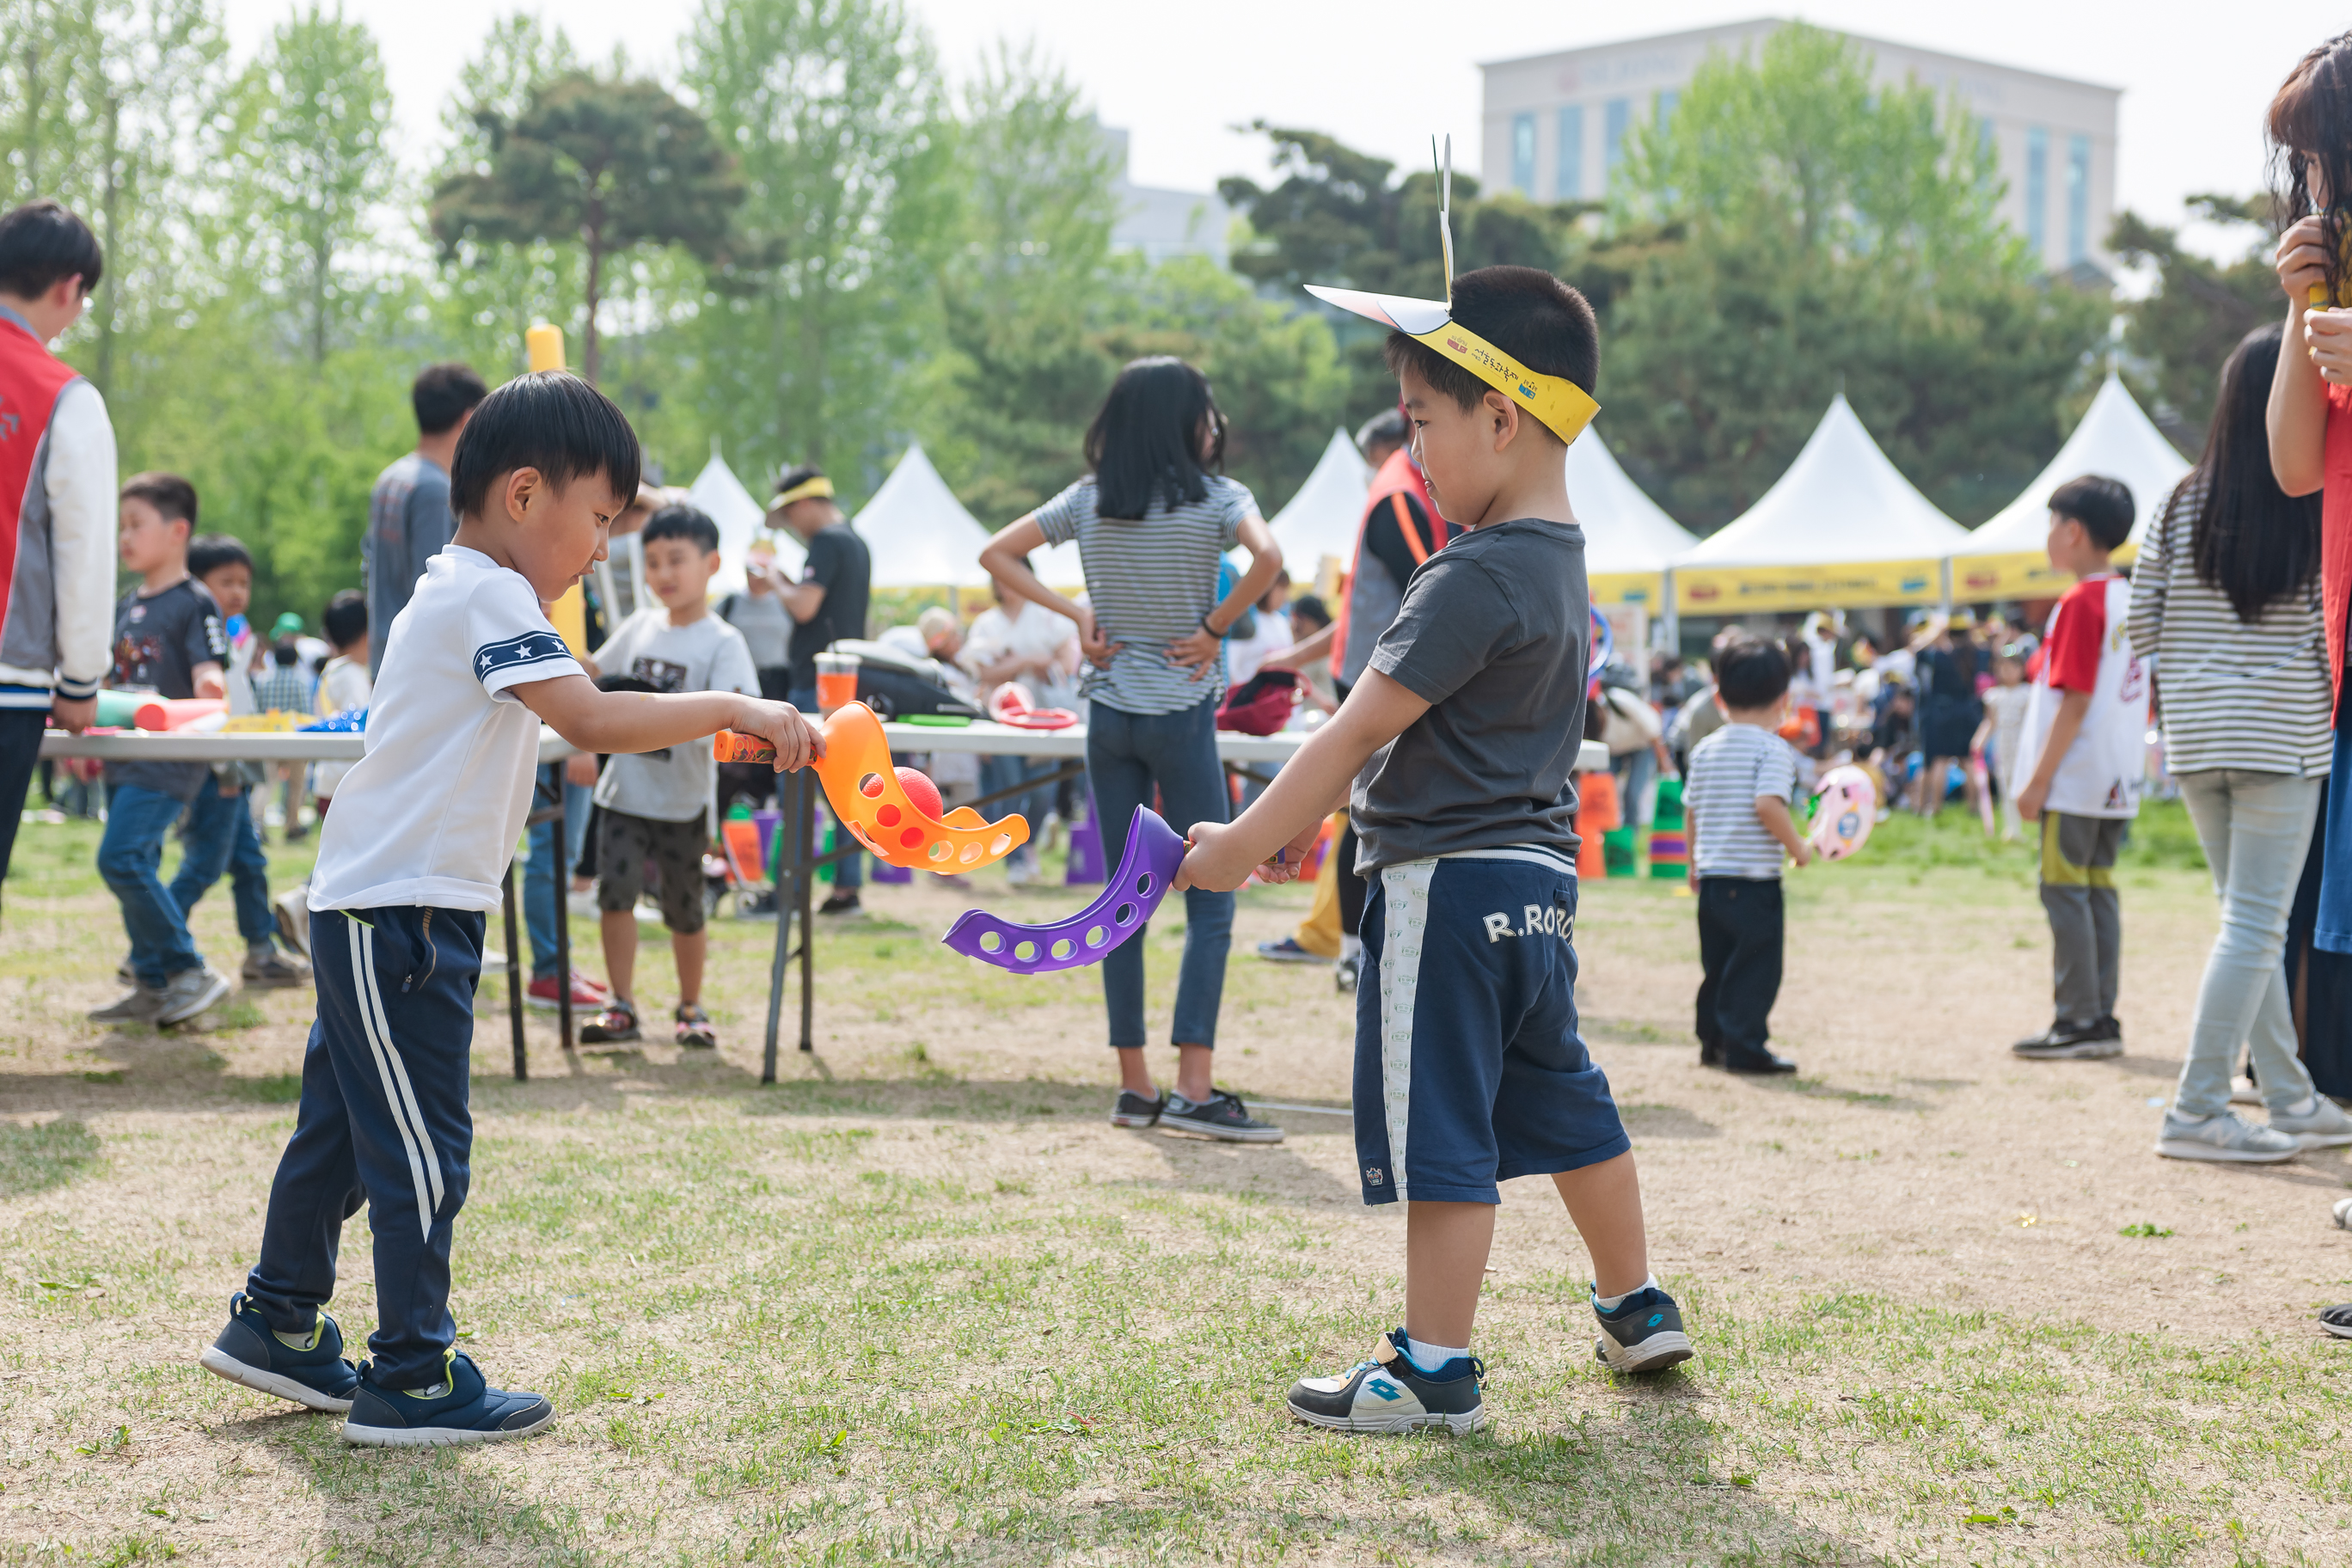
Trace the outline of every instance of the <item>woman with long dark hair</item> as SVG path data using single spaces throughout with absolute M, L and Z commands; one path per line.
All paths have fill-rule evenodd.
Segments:
M 1075 621 L 1089 664 L 1087 761 L 1107 857 L 1115 863 L 1134 812 L 1159 795 L 1166 820 L 1181 834 L 1197 822 L 1227 822 L 1230 800 L 1215 747 L 1214 717 L 1225 686 L 1222 638 L 1275 581 L 1283 561 L 1247 488 L 1221 473 L 1227 427 L 1206 377 L 1182 360 L 1161 356 L 1136 360 L 1121 371 L 1085 439 L 1088 475 L 993 537 L 981 563 L 1007 590 Z M 1171 1027 L 1180 1062 L 1174 1091 L 1162 1098 L 1145 1062 L 1144 944 L 1139 932 L 1101 963 L 1110 1039 L 1119 1059 L 1122 1087 L 1111 1118 L 1116 1126 L 1165 1126 L 1200 1136 L 1239 1142 L 1279 1142 L 1281 1130 L 1253 1119 L 1238 1098 L 1213 1087 L 1211 1066 L 1234 902 L 1232 892 L 1186 891 L 1186 933 Z M 1076 539 L 1082 552 L 1089 602 L 1081 605 L 1047 588 L 1024 563 L 1031 551 Z M 1220 562 L 1238 542 L 1252 563 L 1225 595 L 1217 595 Z
M 2174 1105 L 2165 1115 L 2157 1152 L 2176 1159 L 2272 1163 L 2310 1148 L 2352 1145 L 2352 1119 L 2317 1092 L 2300 1058 L 2283 955 L 2289 917 L 2331 765 L 2330 689 L 2319 586 L 2320 509 L 2315 497 L 2290 498 L 2276 482 L 2269 459 L 2264 407 L 2281 353 L 2282 329 L 2274 324 L 2248 334 L 2225 363 L 2203 458 L 2169 496 L 2137 559 L 2127 631 L 2136 652 L 2155 658 L 2169 766 L 2179 783 L 2221 901 L 2221 926 L 2205 970 Z M 2230 1109 L 2231 1078 L 2242 1047 L 2251 1047 L 2254 1075 L 2271 1115 L 2268 1127 L 2247 1122 Z

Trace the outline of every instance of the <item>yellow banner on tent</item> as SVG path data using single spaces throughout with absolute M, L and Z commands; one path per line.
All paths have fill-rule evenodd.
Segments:
M 1590 601 L 1596 606 L 1618 605 L 1639 605 L 1655 615 L 1663 611 L 1663 574 L 1655 572 L 1596 574 L 1588 578 Z
M 1887 606 L 1938 603 L 1942 596 L 1942 562 L 1934 558 L 1831 565 L 1718 567 L 1685 564 L 1675 567 L 1675 598 L 1677 610 L 1685 615 L 1735 616 L 1751 612 Z
M 2075 579 L 2051 565 L 2045 553 L 2038 551 L 1971 556 L 1960 555 L 1952 558 L 1952 597 L 1957 604 L 2059 598 Z M 2128 567 L 2136 560 L 2137 545 L 2128 541 L 2110 558 L 2116 567 Z

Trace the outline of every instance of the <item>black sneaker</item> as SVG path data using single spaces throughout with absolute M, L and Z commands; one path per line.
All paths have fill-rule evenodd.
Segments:
M 443 1380 L 428 1389 L 390 1390 L 373 1381 L 373 1363 L 363 1365 L 342 1433 L 344 1440 L 356 1446 L 388 1447 L 435 1447 L 504 1442 L 527 1437 L 546 1427 L 555 1416 L 551 1404 L 540 1394 L 489 1388 L 468 1355 L 449 1351 Z
M 299 1339 L 275 1331 L 240 1291 L 231 1298 L 229 1323 L 198 1360 L 203 1369 L 241 1385 L 323 1411 L 348 1412 L 359 1380 L 359 1373 L 343 1357 L 339 1328 L 332 1318 L 320 1310 L 308 1334 Z
M 1381 1338 L 1371 1358 L 1336 1376 L 1302 1379 L 1290 1391 L 1286 1406 L 1295 1418 L 1320 1427 L 1345 1431 L 1397 1433 L 1440 1426 L 1455 1435 L 1472 1433 L 1485 1423 L 1482 1394 L 1483 1363 L 1475 1357 L 1454 1357 L 1434 1375 L 1423 1373 L 1407 1354 L 1408 1336 L 1402 1327 Z
M 2038 1060 L 2095 1059 L 2116 1057 L 2123 1053 L 2119 1025 L 2110 1029 L 2106 1019 L 2080 1022 L 2059 1019 L 2040 1035 L 2015 1043 L 2011 1048 L 2017 1057 Z
M 1692 1358 L 1695 1353 L 1675 1300 L 1661 1289 L 1647 1286 L 1626 1296 L 1613 1311 L 1603 1311 L 1595 1300 L 1593 1310 L 1600 1330 L 1595 1345 L 1595 1357 L 1617 1373 L 1656 1373 Z
M 2352 1339 L 2352 1304 L 2338 1304 L 2324 1309 L 2319 1315 L 2319 1321 L 2324 1331 L 2334 1337 Z
M 1797 1064 L 1791 1059 L 1768 1050 L 1757 1053 L 1721 1053 L 1719 1065 L 1723 1070 L 1735 1074 L 1765 1076 L 1795 1074 L 1799 1069 Z
M 1213 1089 L 1208 1100 L 1195 1103 L 1171 1090 L 1157 1123 L 1162 1128 L 1199 1137 L 1221 1141 L 1268 1143 L 1283 1142 L 1283 1129 L 1251 1118 L 1242 1100 L 1229 1091 Z
M 1336 962 L 1334 968 L 1335 987 L 1339 993 L 1352 994 L 1357 991 L 1360 978 L 1360 960 L 1353 957 L 1343 957 Z
M 1168 1103 L 1165 1097 L 1147 1099 L 1131 1091 L 1122 1089 L 1119 1093 L 1110 1118 L 1111 1124 L 1116 1127 L 1139 1129 L 1150 1127 L 1160 1121 Z
M 816 914 L 826 916 L 857 915 L 863 913 L 859 895 L 854 892 L 831 894 L 817 909 Z
M 612 1044 L 636 1041 L 642 1038 L 639 1020 L 628 1000 L 615 996 L 608 999 L 603 1010 L 580 1028 L 580 1038 L 583 1044 Z

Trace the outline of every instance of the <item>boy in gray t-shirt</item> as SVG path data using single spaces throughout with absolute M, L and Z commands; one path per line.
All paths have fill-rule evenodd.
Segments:
M 1444 304 L 1334 292 L 1326 297 L 1395 326 L 1387 349 L 1433 498 L 1448 521 L 1465 531 L 1419 567 L 1349 700 L 1234 824 L 1197 823 L 1175 887 L 1235 888 L 1253 872 L 1286 880 L 1346 791 L 1371 894 L 1363 919 L 1354 1099 L 1360 1180 L 1365 1202 L 1407 1204 L 1407 1321 L 1351 1370 L 1297 1384 L 1287 1407 L 1302 1422 L 1352 1432 L 1483 1425 L 1482 1365 L 1469 1352 L 1500 1181 L 1550 1175 L 1592 1258 L 1598 1357 L 1616 1372 L 1658 1371 L 1692 1354 L 1676 1305 L 1650 1275 L 1634 1163 L 1616 1106 L 1576 1031 L 1572 928 L 1577 889 L 1570 773 L 1580 742 L 1590 636 L 1582 540 L 1566 495 L 1560 448 L 1590 420 L 1598 339 L 1590 306 L 1571 288 L 1534 268 L 1496 267 L 1461 276 Z

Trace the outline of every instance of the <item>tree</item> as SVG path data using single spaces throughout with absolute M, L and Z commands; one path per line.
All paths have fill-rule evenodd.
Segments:
M 739 219 L 744 237 L 732 261 L 717 268 L 698 316 L 703 415 L 740 461 L 813 460 L 826 465 L 852 498 L 875 480 L 909 418 L 901 403 L 911 366 L 936 340 L 939 274 L 954 225 L 952 133 L 929 41 L 897 0 L 707 0 L 683 45 L 685 79 L 740 163 L 748 194 Z
M 574 70 L 536 87 L 525 111 L 511 120 L 487 107 L 478 116 L 491 142 L 488 169 L 453 174 L 436 190 L 429 224 L 447 257 L 470 242 L 530 243 L 576 239 L 583 253 L 583 371 L 592 383 L 598 375 L 598 315 L 607 264 L 640 245 L 681 246 L 707 262 L 721 259 L 732 214 L 745 195 L 730 154 L 712 136 L 708 122 L 654 81 L 608 81 Z
M 2155 268 L 2158 285 L 2149 294 L 2126 307 L 2125 377 L 2176 446 L 2193 457 L 2202 449 L 2221 365 L 2245 333 L 2283 315 L 2283 299 L 2272 258 L 2271 200 L 2265 194 L 2240 199 L 2210 195 L 2189 197 L 2188 205 L 2210 222 L 2242 232 L 2246 247 L 2233 260 L 2221 264 L 2180 248 L 2177 231 L 2148 223 L 2127 212 L 2117 215 L 2109 244 L 2120 257 Z
M 1922 88 L 1874 86 L 1857 47 L 1833 35 L 1794 25 L 1770 35 L 1755 58 L 1712 56 L 1699 67 L 1670 122 L 1637 132 L 1612 187 L 1608 229 L 1588 254 L 1617 289 L 1604 324 L 1601 399 L 1609 441 L 1671 513 L 1703 530 L 1744 510 L 1788 466 L 1841 386 L 1888 455 L 1931 499 L 1966 522 L 2006 504 L 2056 448 L 2070 400 L 2087 393 L 2111 310 L 2105 300 L 2044 277 L 1995 214 L 2000 192 L 1990 153 L 1969 122 Z
M 1111 287 L 1110 234 L 1117 214 L 1112 161 L 1099 127 L 1080 104 L 1076 85 L 1034 53 L 1003 48 L 987 60 L 964 93 L 952 189 L 960 195 L 950 262 L 940 270 L 940 347 L 921 374 L 913 404 L 919 433 L 962 500 L 985 521 L 1003 522 L 1032 510 L 1083 470 L 1082 437 L 1117 367 L 1099 341 L 1099 319 Z
M 304 323 L 303 341 L 312 365 L 321 365 L 368 284 L 360 268 L 398 183 L 397 163 L 390 142 L 394 106 L 380 52 L 368 28 L 314 5 L 274 30 L 259 57 L 243 73 L 221 132 L 219 156 L 230 171 L 231 264 L 287 300 L 299 300 Z

